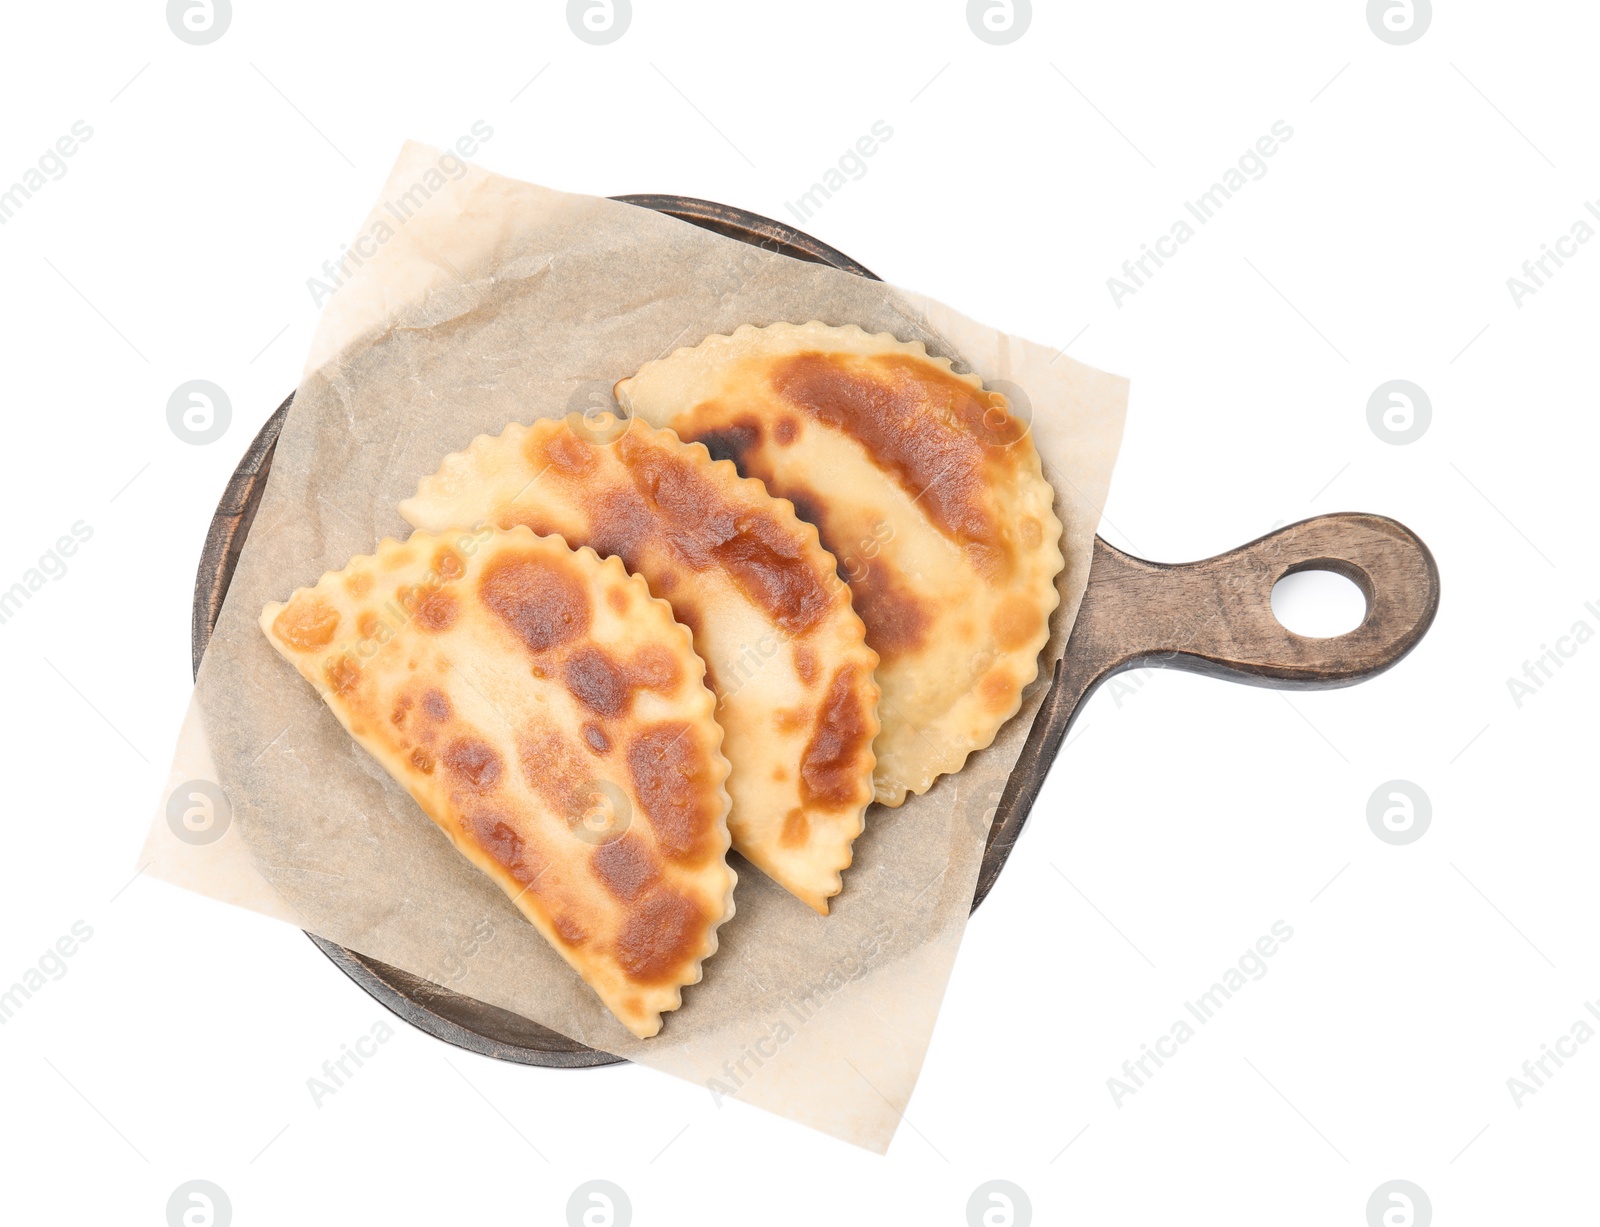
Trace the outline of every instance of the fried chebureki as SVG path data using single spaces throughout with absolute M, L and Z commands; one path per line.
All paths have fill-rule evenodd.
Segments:
M 877 732 L 876 654 L 864 643 L 864 628 L 816 531 L 756 481 L 741 479 L 731 463 L 713 462 L 704 447 L 684 444 L 670 431 L 604 417 L 595 421 L 572 414 L 476 438 L 466 450 L 447 457 L 399 509 L 408 523 L 430 531 L 483 523 L 530 528 L 619 559 L 691 629 L 718 705 L 732 806 L 727 820 L 734 847 L 768 876 L 823 915 L 837 892 L 874 793 L 872 744 Z
M 1054 580 L 1063 568 L 1060 524 L 1026 423 L 1012 415 L 1007 399 L 914 342 L 813 322 L 740 328 L 648 364 L 615 388 L 620 406 L 654 425 L 666 426 L 763 482 L 818 528 L 821 541 L 835 556 L 877 654 L 881 731 L 875 744 L 877 800 L 892 806 L 927 790 L 938 775 L 958 770 L 971 752 L 986 747 L 1020 705 L 1022 691 L 1035 677 L 1058 597 Z
M 653 1036 L 717 946 L 717 927 L 733 913 L 734 872 L 726 865 L 727 762 L 719 750 L 722 735 L 689 633 L 620 563 L 521 528 L 507 532 L 485 529 L 391 540 L 262 612 L 260 626 L 273 645 L 318 691 L 348 732 L 402 785 L 470 862 L 491 877 L 623 1024 L 640 1038 Z

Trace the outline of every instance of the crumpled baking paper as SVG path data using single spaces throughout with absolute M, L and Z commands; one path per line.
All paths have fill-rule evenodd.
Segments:
M 341 261 L 262 499 L 198 677 L 168 784 L 141 858 L 151 875 L 287 922 L 472 997 L 511 1010 L 591 1046 L 699 1083 L 717 1105 L 752 1104 L 878 1152 L 886 1150 L 912 1093 L 964 928 L 990 819 L 1062 652 L 1086 582 L 1094 535 L 1122 431 L 1128 384 L 898 288 L 751 246 L 643 208 L 507 179 L 415 142 L 404 147 L 380 199 Z M 654 1039 L 633 1038 L 492 883 L 458 855 L 407 794 L 363 752 L 256 628 L 260 609 L 408 529 L 395 507 L 445 455 L 509 423 L 585 409 L 646 362 L 741 325 L 817 319 L 918 340 L 1005 391 L 1031 423 L 1065 530 L 1061 599 L 1037 679 L 993 745 L 896 811 L 874 805 L 830 916 L 820 917 L 738 858 L 737 915 L 720 929 L 720 948 Z

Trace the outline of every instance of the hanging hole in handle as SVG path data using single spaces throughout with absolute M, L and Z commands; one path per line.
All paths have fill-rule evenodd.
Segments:
M 1371 606 L 1370 579 L 1360 570 L 1334 560 L 1320 559 L 1303 563 L 1289 569 L 1274 585 L 1270 599 L 1273 615 L 1280 624 L 1293 633 L 1310 638 L 1336 638 L 1357 629 L 1365 620 Z

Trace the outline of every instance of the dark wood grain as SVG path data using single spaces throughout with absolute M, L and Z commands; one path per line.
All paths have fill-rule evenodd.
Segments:
M 1370 514 L 1342 513 L 1316 517 L 1286 527 L 1224 554 L 1191 564 L 1157 564 L 1122 553 L 1097 536 L 1086 592 L 1063 657 L 997 810 L 975 891 L 974 910 L 989 893 L 1012 850 L 1061 745 L 1085 700 L 1112 675 L 1134 668 L 1174 668 L 1250 684 L 1287 689 L 1328 689 L 1356 684 L 1391 667 L 1413 649 L 1433 623 L 1441 591 L 1436 562 L 1423 542 L 1398 521 Z M 1283 576 L 1306 570 L 1327 570 L 1344 575 L 1359 587 L 1367 601 L 1367 612 L 1358 628 L 1336 638 L 1311 638 L 1286 630 L 1271 613 L 1271 590 Z
M 720 203 L 678 196 L 641 194 L 618 196 L 611 199 L 660 212 L 722 235 L 791 257 L 830 266 L 872 280 L 882 280 L 868 268 L 826 244 L 786 223 Z
M 229 480 L 210 524 L 197 573 L 192 606 L 191 643 L 192 672 L 197 674 L 265 488 L 276 444 L 294 398 L 292 392 L 259 430 Z
M 1350 685 L 1387 669 L 1411 650 L 1430 627 L 1439 601 L 1439 570 L 1425 545 L 1403 525 L 1380 516 L 1351 513 L 1318 517 L 1282 529 L 1213 559 L 1187 564 L 1156 564 L 1124 554 L 1097 537 L 1085 596 L 1065 652 L 995 813 L 972 905 L 975 911 L 997 880 L 1078 710 L 1097 687 L 1120 670 L 1142 667 L 1179 668 L 1263 686 L 1308 689 Z M 337 966 L 388 1009 L 436 1038 L 483 1055 L 525 1064 L 572 1068 L 618 1063 L 622 1059 L 587 1047 L 533 1022 L 307 934 Z M 192 662 L 198 670 L 265 487 L 277 440 L 294 398 L 289 396 L 260 430 L 231 478 L 212 520 L 196 579 L 193 612 Z M 1310 639 L 1285 630 L 1271 613 L 1270 590 L 1283 575 L 1310 569 L 1336 570 L 1358 584 L 1368 601 L 1367 615 L 1358 629 L 1336 639 Z M 725 205 L 683 197 L 642 195 L 617 198 L 764 248 L 876 279 L 866 267 L 789 225 Z

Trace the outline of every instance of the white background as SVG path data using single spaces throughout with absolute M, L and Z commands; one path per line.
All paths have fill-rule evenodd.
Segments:
M 0 79 L 0 188 L 19 177 L 79 119 L 94 135 L 0 230 L 6 393 L 0 587 L 10 586 L 80 519 L 94 536 L 0 631 L 10 821 L 0 883 L 0 983 L 19 977 L 79 919 L 94 935 L 0 1030 L 0 1150 L 7 1221 L 160 1224 L 172 1189 L 197 1177 L 226 1189 L 237 1224 L 561 1222 L 573 1187 L 603 1177 L 627 1190 L 637 1224 L 962 1224 L 973 1188 L 1001 1177 L 1027 1190 L 1036 1222 L 1363 1224 L 1369 1193 L 1395 1177 L 1425 1188 L 1438 1223 L 1592 1222 L 1600 1043 L 1590 1043 L 1517 1107 L 1506 1083 L 1598 1001 L 1594 643 L 1518 707 L 1506 681 L 1581 619 L 1600 632 L 1595 516 L 1594 242 L 1518 306 L 1505 284 L 1600 198 L 1593 126 L 1594 5 L 1444 3 L 1419 42 L 1391 47 L 1371 33 L 1360 1 L 1039 5 L 1025 36 L 1005 47 L 979 41 L 956 0 L 635 3 L 631 28 L 609 47 L 581 43 L 556 2 L 360 3 L 239 0 L 224 38 L 190 47 L 169 32 L 160 2 L 7 5 Z M 447 145 L 481 119 L 495 130 L 478 159 L 491 169 L 572 191 L 689 193 L 778 216 L 880 118 L 894 135 L 804 227 L 892 280 L 1134 380 L 1128 429 L 1102 531 L 1113 544 L 1162 561 L 1206 557 L 1309 514 L 1351 509 L 1395 515 L 1431 544 L 1444 576 L 1442 611 L 1422 647 L 1388 675 L 1349 690 L 1289 696 L 1168 672 L 1090 701 L 997 888 L 970 928 L 905 1126 L 882 1158 L 638 1067 L 572 1072 L 517 1068 L 455 1050 L 404 1026 L 336 1096 L 314 1106 L 305 1081 L 386 1015 L 293 929 L 133 877 L 188 692 L 191 583 L 214 503 L 254 431 L 295 383 L 317 316 L 305 282 L 357 230 L 405 137 Z M 1107 1081 L 1280 918 L 1295 935 L 1201 1033 L 1119 1107 Z M 1142 290 L 1115 305 L 1107 281 L 1280 119 L 1294 137 Z M 218 443 L 191 447 L 167 429 L 168 394 L 196 377 L 227 389 L 234 422 Z M 1433 423 L 1417 443 L 1391 446 L 1367 426 L 1368 394 L 1396 377 L 1427 389 Z M 1395 777 L 1426 790 L 1434 818 L 1420 841 L 1390 847 L 1367 827 L 1368 796 Z

